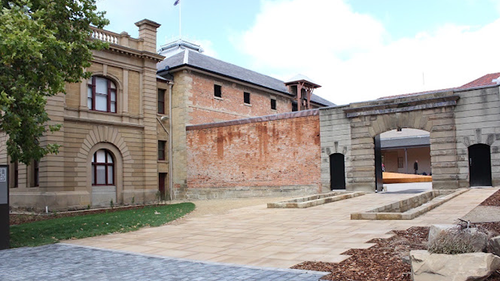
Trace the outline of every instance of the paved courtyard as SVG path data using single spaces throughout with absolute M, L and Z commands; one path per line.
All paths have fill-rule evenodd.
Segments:
M 31 248 L 27 247 L 0 251 L 0 280 L 16 281 L 21 280 L 113 280 L 128 281 L 173 280 L 221 280 L 290 281 L 316 281 L 326 273 L 310 272 L 299 270 L 268 269 L 245 266 L 235 266 L 212 263 L 189 261 L 164 257 L 157 257 L 148 255 L 132 254 L 117 251 L 93 249 L 86 247 L 58 244 Z
M 373 238 L 389 237 L 388 232 L 394 229 L 405 229 L 411 226 L 423 226 L 433 224 L 453 223 L 458 218 L 462 217 L 497 190 L 492 188 L 485 189 L 472 189 L 424 215 L 410 221 L 380 221 L 350 220 L 350 213 L 366 210 L 409 197 L 415 194 L 372 194 L 306 209 L 267 209 L 265 204 L 236 208 L 215 214 L 193 215 L 171 224 L 160 227 L 143 229 L 135 232 L 109 235 L 65 242 L 71 244 L 136 253 L 203 261 L 276 268 L 287 268 L 304 261 L 340 262 L 348 257 L 340 254 L 351 248 L 366 248 L 373 245 L 365 242 Z M 227 200 L 211 201 L 211 204 L 226 204 Z

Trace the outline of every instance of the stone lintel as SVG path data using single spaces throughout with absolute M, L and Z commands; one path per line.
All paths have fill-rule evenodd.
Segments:
M 375 102 L 371 105 L 353 108 L 345 108 L 344 111 L 347 118 L 353 118 L 363 116 L 378 115 L 394 113 L 405 112 L 428 109 L 444 107 L 456 106 L 459 96 L 457 95 L 453 95 L 451 96 L 441 97 L 417 100 L 396 102 L 389 104 L 386 103 L 382 104 Z

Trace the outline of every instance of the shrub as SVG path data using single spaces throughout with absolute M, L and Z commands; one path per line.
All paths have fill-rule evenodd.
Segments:
M 436 236 L 434 240 L 428 242 L 428 250 L 430 253 L 441 254 L 459 254 L 466 253 L 481 252 L 486 249 L 488 238 L 487 234 L 475 228 L 469 228 L 463 229 L 460 227 L 442 231 Z

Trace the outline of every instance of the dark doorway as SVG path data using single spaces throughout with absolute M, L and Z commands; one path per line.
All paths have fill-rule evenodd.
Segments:
M 485 144 L 476 144 L 468 147 L 469 157 L 469 172 L 470 186 L 492 186 L 491 161 L 490 146 Z
M 158 199 L 165 200 L 167 199 L 167 197 L 166 191 L 165 184 L 167 177 L 167 173 L 159 173 L 159 186 L 158 184 L 159 194 L 160 198 Z
M 338 189 L 345 189 L 346 185 L 345 180 L 345 162 L 344 155 L 340 153 L 334 153 L 329 156 L 330 164 L 331 187 L 331 190 Z
M 375 164 L 375 175 L 376 181 L 375 190 L 378 191 L 382 191 L 383 189 L 383 180 L 382 161 L 381 144 L 380 135 L 378 135 L 374 137 L 374 142 L 375 150 L 374 148 Z

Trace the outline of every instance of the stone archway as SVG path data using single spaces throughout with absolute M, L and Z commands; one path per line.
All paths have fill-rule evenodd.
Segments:
M 123 193 L 126 184 L 123 179 L 123 175 L 129 168 L 133 162 L 126 142 L 116 128 L 105 126 L 94 126 L 92 130 L 88 133 L 81 146 L 78 155 L 75 159 L 80 171 L 84 171 L 84 180 L 78 183 L 83 186 L 81 188 L 88 192 L 89 196 L 88 204 L 93 204 L 92 199 L 93 189 L 91 181 L 91 160 L 94 153 L 100 149 L 106 149 L 113 153 L 116 158 L 116 185 L 116 200 L 114 203 L 119 204 L 123 204 Z
M 374 137 L 384 132 L 401 128 L 412 128 L 426 131 L 430 133 L 430 144 L 431 164 L 433 171 L 433 188 L 458 188 L 458 172 L 454 108 L 459 97 L 451 92 L 435 94 L 424 97 L 404 97 L 387 100 L 379 100 L 332 108 L 320 111 L 321 133 L 322 163 L 327 161 L 326 152 L 330 151 L 339 146 L 347 150 L 346 158 L 347 190 L 356 190 L 372 192 L 375 190 L 375 168 Z M 322 177 L 322 186 L 329 186 L 326 175 Z M 322 175 L 330 172 L 322 165 Z

